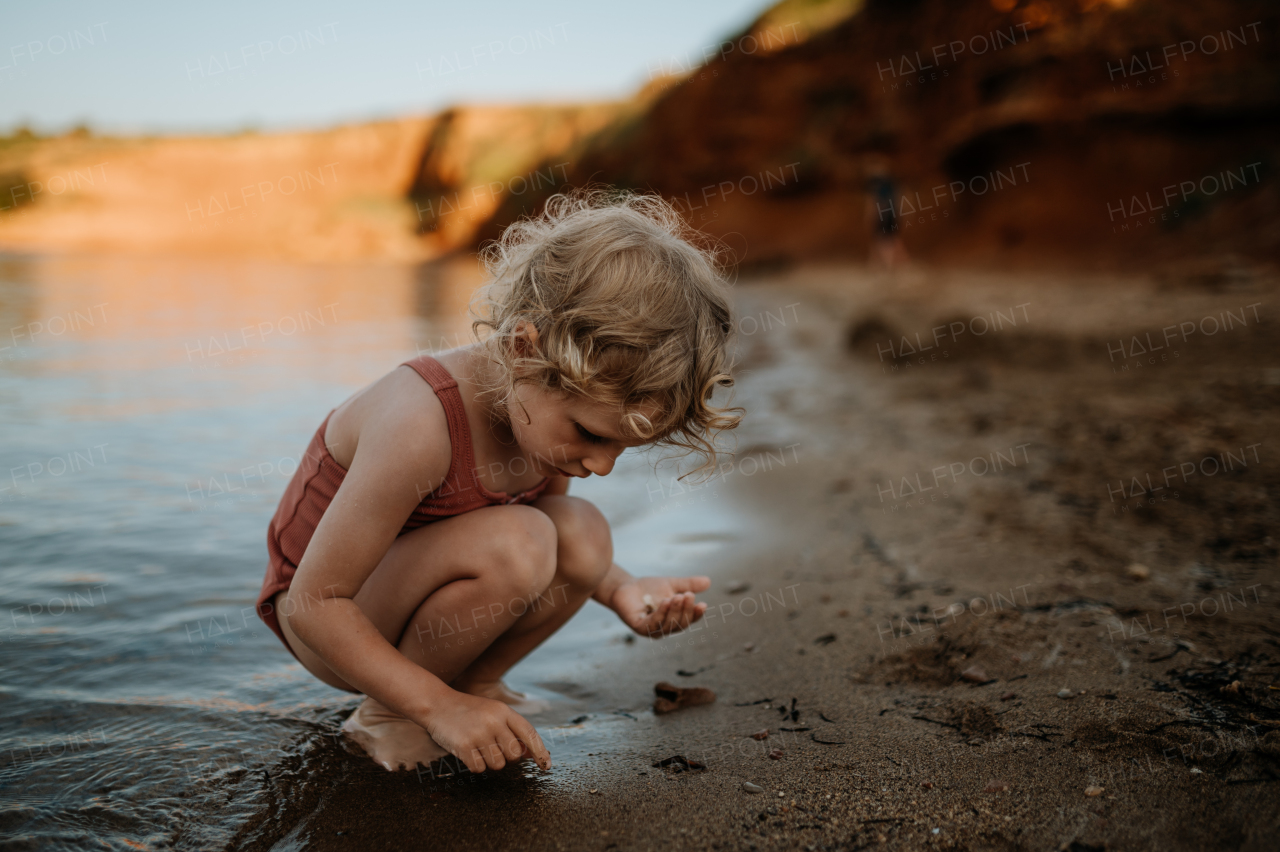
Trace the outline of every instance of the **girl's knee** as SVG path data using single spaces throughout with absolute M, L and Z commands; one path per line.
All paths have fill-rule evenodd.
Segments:
M 554 521 L 558 539 L 558 572 L 581 589 L 590 590 L 599 585 L 612 563 L 613 550 L 610 528 L 602 513 L 589 501 L 571 496 L 559 496 L 550 515 Z
M 550 584 L 555 572 L 557 547 L 557 527 L 546 514 L 527 506 L 514 505 L 501 507 L 501 517 L 489 541 L 490 552 L 489 556 L 497 575 L 511 582 L 513 589 L 525 594 L 543 589 Z

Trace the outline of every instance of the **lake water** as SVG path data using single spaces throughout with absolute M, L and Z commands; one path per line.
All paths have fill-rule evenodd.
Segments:
M 360 387 L 421 352 L 449 348 L 467 339 L 466 304 L 482 276 L 472 260 L 425 266 L 308 266 L 252 261 L 3 255 L 0 266 L 0 844 L 8 848 L 220 848 L 265 805 L 257 798 L 226 794 L 226 786 L 291 754 L 337 749 L 335 726 L 358 699 L 324 686 L 301 669 L 254 613 L 266 561 L 265 529 L 300 454 L 325 414 Z M 634 572 L 669 573 L 731 541 L 745 542 L 751 528 L 725 501 L 683 501 L 670 497 L 671 471 L 656 474 L 648 458 L 627 454 L 610 477 L 573 484 L 611 518 L 619 561 Z M 513 686 L 561 701 L 561 716 L 581 707 L 536 684 L 572 683 L 591 655 L 583 649 L 621 642 L 627 628 L 591 602 L 570 624 L 512 672 Z

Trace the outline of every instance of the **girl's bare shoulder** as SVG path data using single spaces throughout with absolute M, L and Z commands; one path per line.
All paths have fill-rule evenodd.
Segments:
M 360 391 L 333 411 L 326 430 L 325 439 L 330 456 L 348 472 L 357 461 L 362 466 L 393 470 L 421 481 L 442 481 L 449 468 L 452 451 L 446 413 L 433 388 L 411 368 L 402 365 Z

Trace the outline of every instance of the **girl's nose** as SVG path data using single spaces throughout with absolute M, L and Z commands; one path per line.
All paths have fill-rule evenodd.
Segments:
M 606 453 L 598 455 L 588 456 L 582 460 L 582 464 L 589 472 L 598 476 L 604 476 L 610 473 L 614 466 L 616 458 L 613 454 Z

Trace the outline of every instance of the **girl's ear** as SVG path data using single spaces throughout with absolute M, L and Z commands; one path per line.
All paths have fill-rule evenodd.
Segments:
M 531 321 L 519 321 L 514 331 L 513 342 L 518 356 L 527 357 L 535 355 L 539 353 L 538 344 L 539 336 L 537 328 Z

